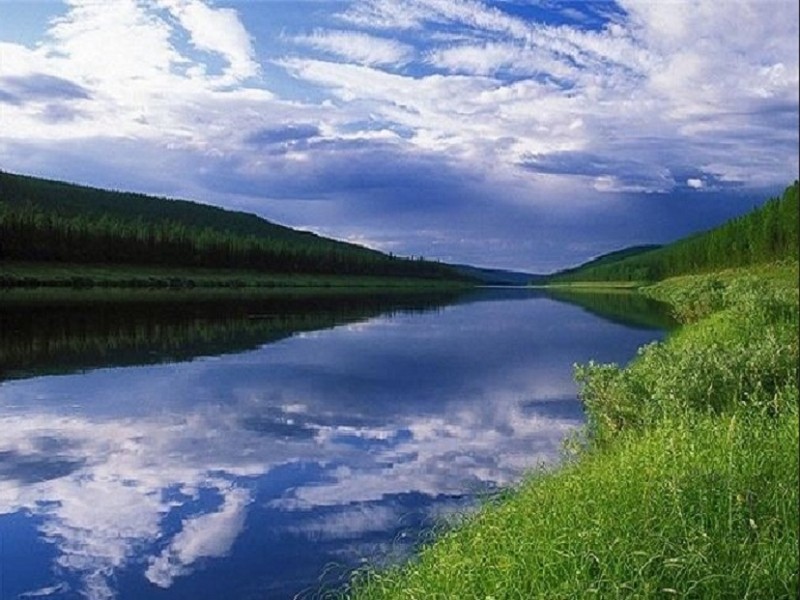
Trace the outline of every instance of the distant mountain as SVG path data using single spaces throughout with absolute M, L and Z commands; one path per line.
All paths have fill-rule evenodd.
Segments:
M 800 227 L 800 206 L 798 202 L 798 182 L 796 181 L 779 197 L 773 198 L 754 210 L 708 231 L 692 235 L 662 247 L 640 246 L 605 255 L 577 267 L 556 273 L 548 278 L 548 282 L 591 281 L 653 281 L 677 275 L 706 272 L 785 260 L 797 261 L 800 253 L 800 243 L 798 231 Z
M 500 269 L 483 268 L 460 264 L 451 264 L 447 266 L 452 268 L 461 275 L 476 280 L 485 285 L 523 286 L 542 282 L 546 276 L 524 272 L 504 270 Z
M 273 223 L 258 216 L 189 201 L 160 198 L 140 194 L 105 190 L 0 171 L 0 259 L 37 262 L 147 265 L 236 269 L 273 273 L 368 275 L 446 279 L 462 278 L 457 272 L 440 263 L 392 256 L 354 244 L 338 241 Z

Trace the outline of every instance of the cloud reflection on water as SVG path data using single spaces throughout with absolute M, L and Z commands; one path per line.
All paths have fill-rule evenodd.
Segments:
M 21 512 L 34 517 L 42 540 L 58 549 L 53 581 L 41 583 L 55 589 L 71 577 L 87 598 L 101 600 L 118 597 L 115 581 L 120 573 L 134 571 L 159 588 L 169 589 L 218 557 L 239 556 L 237 543 L 252 527 L 267 526 L 258 535 L 266 540 L 318 540 L 327 554 L 285 567 L 316 569 L 334 555 L 355 563 L 368 551 L 392 546 L 392 533 L 416 505 L 423 519 L 463 507 L 463 497 L 514 482 L 525 469 L 557 459 L 564 436 L 583 421 L 571 380 L 571 363 L 601 354 L 604 346 L 623 356 L 654 335 L 605 323 L 576 309 L 546 301 L 462 305 L 435 315 L 406 315 L 377 319 L 356 329 L 346 327 L 290 339 L 245 354 L 172 365 L 102 370 L 79 375 L 8 382 L 0 386 L 0 529 L 3 515 Z M 299 546 L 271 556 L 288 561 Z

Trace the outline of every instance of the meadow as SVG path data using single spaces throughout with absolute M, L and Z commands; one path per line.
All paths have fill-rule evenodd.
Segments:
M 587 416 L 587 428 L 567 445 L 565 463 L 557 470 L 533 472 L 521 484 L 490 500 L 476 512 L 441 528 L 410 562 L 390 569 L 361 569 L 342 595 L 357 599 L 408 599 L 653 598 L 797 598 L 798 588 L 798 264 L 793 262 L 672 278 L 644 288 L 645 295 L 668 302 L 683 325 L 663 341 L 643 347 L 629 366 L 590 364 L 575 367 Z

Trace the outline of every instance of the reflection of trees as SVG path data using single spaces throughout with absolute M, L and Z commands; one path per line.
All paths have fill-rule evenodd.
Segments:
M 499 287 L 478 289 L 464 296 L 459 302 L 480 302 L 543 299 L 550 299 L 575 305 L 605 320 L 629 327 L 660 330 L 669 330 L 678 325 L 671 315 L 669 306 L 631 290 L 620 289 L 611 291 L 592 288 L 571 288 L 561 287 L 539 288 L 505 288 Z
M 6 296 L 0 304 L 0 380 L 47 374 L 65 373 L 97 367 L 140 365 L 187 360 L 197 357 L 246 351 L 287 337 L 299 332 L 323 329 L 370 318 L 386 312 L 430 310 L 455 300 L 457 292 L 360 293 L 329 293 L 322 295 L 303 293 L 247 298 L 209 299 L 180 297 L 170 298 L 141 296 L 138 301 L 102 300 L 91 294 L 82 299 L 24 302 Z
M 547 290 L 547 295 L 557 300 L 580 306 L 589 312 L 607 320 L 627 326 L 647 329 L 668 330 L 674 328 L 677 323 L 670 315 L 670 310 L 668 306 L 653 300 L 641 294 L 630 291 L 620 291 L 606 292 L 591 290 L 572 290 L 564 288 L 551 288 Z
M 140 365 L 189 360 L 196 357 L 247 351 L 301 332 L 324 329 L 397 311 L 426 311 L 455 302 L 506 300 L 515 297 L 512 290 L 483 290 L 462 295 L 455 291 L 361 292 L 329 291 L 325 293 L 288 292 L 246 297 L 203 297 L 200 293 L 176 294 L 128 293 L 111 297 L 87 292 L 33 301 L 29 298 L 8 293 L 0 299 L 0 380 L 70 372 L 99 367 Z M 581 292 L 564 289 L 546 291 L 518 290 L 520 298 L 547 297 L 577 305 L 602 318 L 630 326 L 654 329 L 669 329 L 675 325 L 664 306 L 636 293 Z

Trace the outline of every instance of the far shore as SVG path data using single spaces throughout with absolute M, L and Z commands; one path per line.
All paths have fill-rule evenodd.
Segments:
M 640 281 L 578 281 L 574 282 L 555 282 L 528 286 L 537 289 L 568 289 L 572 291 L 589 291 L 593 292 L 602 291 L 634 291 L 644 286 L 648 285 L 648 282 Z
M 417 289 L 447 289 L 473 287 L 471 282 L 454 280 L 342 274 L 274 273 L 240 270 L 204 268 L 106 264 L 44 263 L 20 262 L 0 262 L 0 289 L 101 289 L 112 288 L 125 289 L 180 290 L 211 289 L 234 290 L 259 290 L 313 288 L 326 289 L 330 288 Z

